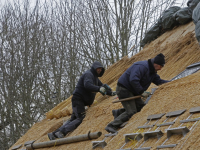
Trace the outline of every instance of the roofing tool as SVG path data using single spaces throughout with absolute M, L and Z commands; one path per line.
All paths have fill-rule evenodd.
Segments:
M 111 89 L 107 84 L 103 84 L 103 87 L 107 90 L 111 90 Z
M 107 84 L 103 84 L 103 86 L 106 90 L 105 95 L 107 92 L 108 91 L 112 91 L 112 90 Z
M 116 103 L 124 101 L 132 100 L 135 99 L 143 97 L 140 95 L 137 96 L 135 96 L 131 97 L 118 100 L 112 102 L 112 103 Z
M 143 97 L 141 96 L 143 95 L 137 95 L 139 96 L 135 96 L 131 97 L 118 100 L 112 102 L 112 103 L 116 103 L 124 101 L 133 100 L 139 98 Z M 147 103 L 149 100 L 151 96 L 152 94 L 153 96 L 153 94 L 157 88 L 152 88 L 151 90 L 151 94 L 150 95 L 147 99 L 145 103 Z
M 118 99 L 118 96 L 117 96 L 112 99 Z

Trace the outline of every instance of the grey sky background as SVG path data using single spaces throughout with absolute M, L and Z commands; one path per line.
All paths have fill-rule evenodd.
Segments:
M 186 7 L 187 5 L 186 4 L 188 0 L 176 0 L 175 6 L 176 6 Z M 26 0 L 0 0 L 0 6 L 1 6 L 8 2 L 19 1 L 20 3 Z M 30 0 L 31 5 L 34 6 L 36 1 L 37 0 Z M 40 0 L 41 3 L 47 1 L 45 0 Z M 183 3 L 185 4 L 182 6 L 181 5 Z M 157 0 L 152 0 L 155 1 Z

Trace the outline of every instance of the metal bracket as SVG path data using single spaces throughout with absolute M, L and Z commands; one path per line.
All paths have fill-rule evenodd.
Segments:
M 186 127 L 177 127 L 179 128 L 175 128 L 167 129 L 167 138 L 170 138 L 172 135 L 177 134 L 182 134 L 184 137 L 190 130 Z
M 94 149 L 98 147 L 104 148 L 107 144 L 105 141 L 106 140 L 101 140 L 103 141 L 92 141 L 93 150 Z
M 140 141 L 143 137 L 141 133 L 135 133 L 131 134 L 124 134 L 125 138 L 125 142 L 127 143 L 132 140 L 135 140 Z
M 178 144 L 168 144 L 170 145 L 165 145 L 157 146 L 157 149 L 168 148 L 172 148 L 176 146 Z
M 146 141 L 150 138 L 153 137 L 157 137 L 159 139 L 163 136 L 163 132 L 160 130 L 157 131 L 147 132 L 144 133 L 144 141 Z
M 144 147 L 142 148 L 136 148 L 133 150 L 149 150 L 153 147 Z

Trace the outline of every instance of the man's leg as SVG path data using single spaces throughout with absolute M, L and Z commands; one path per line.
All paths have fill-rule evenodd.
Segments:
M 80 97 L 78 96 L 73 96 L 72 99 L 72 107 L 74 115 L 73 119 L 71 116 L 70 122 L 69 122 L 61 127 L 59 131 L 60 132 L 65 136 L 68 133 L 76 129 L 82 122 L 82 121 L 85 117 L 85 107 L 84 103 Z
M 140 112 L 142 108 L 146 105 L 144 101 L 140 98 L 135 100 L 137 109 L 137 112 Z
M 125 112 L 125 108 L 119 108 L 121 109 L 112 110 L 112 113 L 114 117 L 114 119 L 118 117 L 118 116 L 124 112 Z
M 70 119 L 65 122 L 62 126 L 53 132 L 52 133 L 48 133 L 48 136 L 50 140 L 54 140 L 59 137 L 58 136 L 60 137 L 63 136 L 64 138 L 64 134 L 61 133 L 61 134 L 57 136 L 55 133 L 60 133 L 60 130 L 65 126 L 71 122 L 76 119 L 76 116 L 74 112 L 73 112 Z
M 82 122 L 83 118 L 84 120 L 85 114 L 85 108 L 84 104 L 81 99 L 80 97 L 76 96 L 73 95 L 72 100 L 72 106 L 73 112 L 71 116 L 70 120 L 69 120 L 63 125 L 58 129 L 55 131 L 51 133 L 48 133 L 48 136 L 50 140 L 53 140 L 57 138 L 61 138 L 65 136 L 68 133 L 72 131 L 78 127 Z
M 76 116 L 74 112 L 73 112 L 70 119 L 69 120 L 64 123 L 66 124 L 64 124 L 59 128 L 53 132 L 52 133 L 55 138 L 58 138 L 57 135 L 54 134 L 58 132 L 64 127 L 62 126 L 65 126 L 71 122 L 76 119 Z M 47 134 L 50 136 L 51 136 L 51 134 Z
M 137 113 L 137 110 L 135 100 L 128 100 L 130 101 L 126 101 L 122 102 L 123 107 L 124 105 L 125 111 L 126 112 L 124 112 L 116 118 L 115 118 L 113 122 L 110 123 L 111 125 L 117 128 L 121 127 L 119 126 L 121 125 L 125 122 L 129 120 L 132 116 L 133 114 Z
M 75 112 L 73 112 L 70 119 L 69 119 L 63 123 L 63 125 L 67 124 L 71 122 L 76 119 L 76 117 L 74 113 Z
M 113 126 L 117 126 L 117 127 L 119 126 L 130 119 L 134 114 L 140 111 L 141 111 L 141 110 L 145 105 L 144 101 L 140 98 L 138 98 L 138 99 L 126 101 L 122 102 L 123 107 L 125 108 L 125 112 L 120 115 L 116 118 L 115 119 L 112 123 Z
M 82 122 L 82 121 L 85 117 L 85 112 L 81 113 L 76 113 L 76 117 L 78 117 L 74 120 L 65 125 L 63 125 L 60 129 L 60 133 L 61 131 L 64 135 L 64 136 L 68 133 L 76 129 Z
M 110 123 L 109 123 L 105 129 L 108 132 L 114 133 L 120 126 L 121 125 L 125 122 L 129 120 L 131 116 L 137 112 L 137 110 L 136 105 L 134 100 L 129 100 L 131 101 L 127 101 L 121 102 L 125 110 L 123 113 L 122 113 L 117 117 Z M 116 91 L 119 98 L 120 99 L 126 98 L 134 96 L 133 94 L 126 89 L 120 86 L 117 86 Z

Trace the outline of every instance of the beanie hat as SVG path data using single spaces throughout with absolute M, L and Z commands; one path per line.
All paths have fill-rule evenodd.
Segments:
M 157 55 L 154 59 L 154 63 L 159 65 L 164 66 L 165 62 L 165 56 L 161 53 Z

